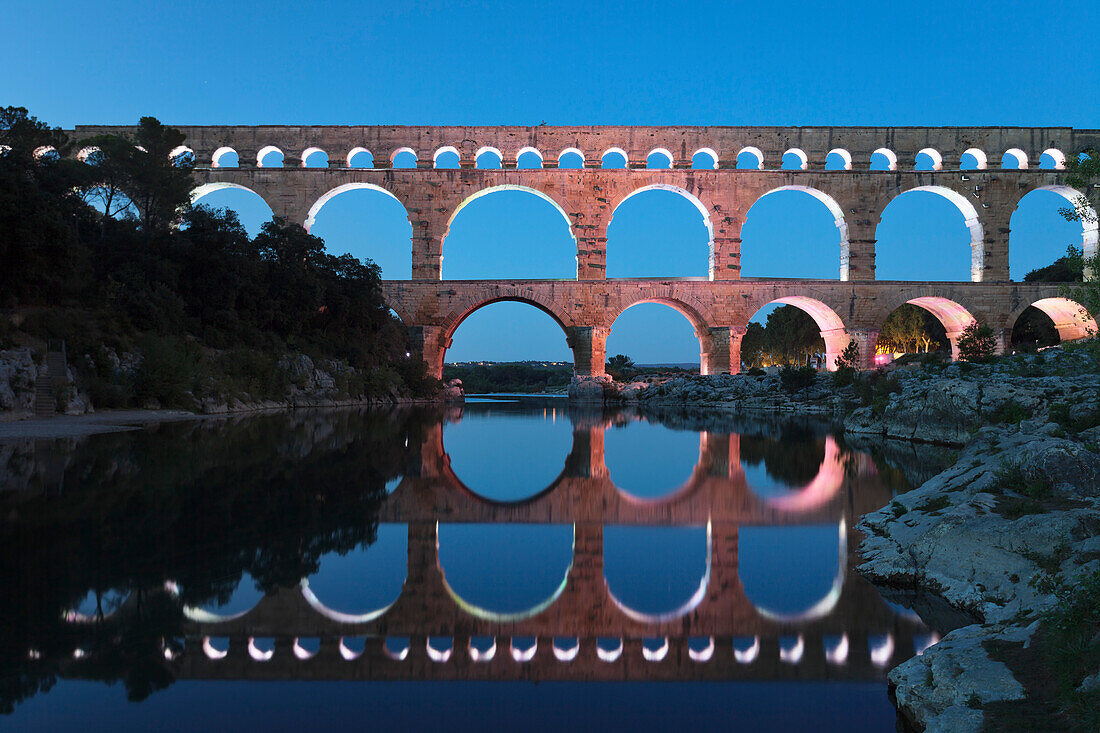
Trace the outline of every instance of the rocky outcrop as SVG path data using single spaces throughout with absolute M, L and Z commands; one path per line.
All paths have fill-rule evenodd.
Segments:
M 35 405 L 35 385 L 41 369 L 34 359 L 31 349 L 27 348 L 0 351 L 0 411 L 17 415 L 25 415 L 33 412 Z

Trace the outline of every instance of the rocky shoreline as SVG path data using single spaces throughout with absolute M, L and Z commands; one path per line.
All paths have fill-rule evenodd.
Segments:
M 1093 344 L 1002 358 L 990 364 L 931 365 L 885 374 L 863 375 L 850 385 L 836 386 L 830 375 L 820 375 L 805 389 L 786 391 L 777 376 L 718 376 L 675 379 L 658 386 L 587 384 L 571 390 L 639 406 L 695 405 L 740 411 L 816 414 L 842 419 L 846 433 L 958 447 L 955 464 L 861 520 L 863 564 L 857 570 L 880 586 L 932 594 L 978 621 L 949 632 L 937 645 L 890 671 L 890 684 L 899 711 L 916 730 L 955 731 L 1010 728 L 1040 710 L 1067 729 L 1095 724 L 1090 710 L 1100 710 L 1100 677 L 1090 661 L 1082 670 L 1048 669 L 1052 643 L 1044 640 L 1054 617 L 1065 618 L 1066 591 L 1092 575 L 1100 580 L 1100 355 Z M 1100 628 L 1094 627 L 1100 596 L 1086 599 L 1085 643 L 1080 658 L 1095 660 L 1100 651 Z M 1060 675 L 1061 692 L 1037 681 Z

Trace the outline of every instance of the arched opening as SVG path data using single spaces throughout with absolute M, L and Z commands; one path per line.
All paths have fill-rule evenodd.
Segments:
M 418 164 L 418 158 L 415 152 L 411 148 L 403 147 L 394 151 L 391 157 L 391 167 L 395 169 L 410 169 L 417 168 Z
M 942 155 L 936 150 L 932 148 L 925 148 L 917 153 L 914 162 L 914 169 L 918 171 L 929 171 L 940 170 L 942 167 Z
M 301 166 L 307 168 L 323 168 L 327 169 L 329 165 L 329 155 L 323 150 L 316 147 L 310 147 L 303 151 L 301 157 Z
M 790 277 L 824 279 L 848 279 L 848 243 L 847 226 L 842 211 L 834 199 L 818 190 L 803 186 L 785 186 L 771 191 L 755 201 L 747 213 L 742 230 L 741 272 L 743 277 Z
M 499 621 L 516 620 L 536 615 L 547 608 L 564 590 L 573 559 L 574 529 L 572 525 L 498 524 L 460 524 L 440 523 L 438 527 L 438 557 L 446 588 L 460 608 L 478 618 Z
M 847 560 L 846 524 L 842 521 L 838 524 L 791 526 L 741 526 L 738 538 L 739 576 L 746 595 L 760 613 L 766 617 L 784 621 L 806 621 L 826 616 L 835 606 L 842 590 Z
M 885 148 L 879 148 L 871 154 L 869 169 L 872 171 L 890 171 L 897 170 L 897 156 L 892 150 Z
M 880 280 L 982 281 L 984 273 L 984 232 L 974 206 L 959 193 L 941 186 L 922 186 L 907 191 L 892 200 L 883 212 L 876 233 L 876 277 Z
M 520 149 L 517 155 L 517 169 L 539 169 L 543 168 L 543 157 L 540 151 L 532 147 L 525 147 Z
M 764 168 L 764 156 L 761 150 L 755 147 L 749 146 L 741 150 L 738 154 L 736 160 L 736 165 L 737 169 L 750 170 L 759 170 Z
M 1014 348 L 1023 351 L 1029 351 L 1063 342 L 1086 338 L 1097 334 L 1097 324 L 1084 307 L 1075 301 L 1061 297 L 1053 297 L 1038 300 L 1020 312 L 1013 322 L 1011 342 Z
M 168 155 L 169 161 L 175 166 L 193 166 L 195 162 L 195 153 L 191 148 L 181 145 L 172 150 Z
M 577 244 L 571 230 L 569 217 L 559 204 L 543 192 L 521 186 L 503 185 L 484 189 L 467 198 L 452 214 L 443 244 L 443 275 L 445 279 L 509 279 L 524 278 L 547 279 L 571 279 L 577 276 Z
M 835 359 L 847 344 L 848 340 L 843 323 L 837 314 L 824 303 L 805 296 L 789 296 L 772 301 L 759 309 L 750 320 L 747 332 L 741 342 L 741 361 L 747 367 L 760 366 L 767 367 L 787 364 L 796 366 L 809 365 L 832 370 L 835 366 Z
M 607 232 L 607 277 L 664 277 L 709 276 L 713 230 L 705 206 L 688 192 L 673 186 L 656 184 L 637 189 L 629 194 L 615 207 Z
M 576 148 L 567 148 L 560 153 L 558 159 L 558 167 L 565 169 L 582 169 L 584 166 L 584 156 L 583 152 Z
M 893 310 L 883 323 L 879 331 L 875 351 L 875 365 L 883 365 L 905 354 L 939 352 L 950 354 L 951 346 L 944 325 L 931 310 L 913 303 L 906 303 Z
M 628 157 L 626 152 L 620 148 L 614 147 L 604 152 L 601 158 L 601 167 L 605 169 L 626 169 Z
M 675 430 L 643 419 L 613 426 L 604 432 L 604 458 L 610 479 L 621 492 L 632 499 L 650 501 L 669 498 L 689 482 L 700 460 L 700 434 L 694 431 Z
M 315 609 L 334 620 L 353 623 L 365 621 L 379 616 L 400 597 L 405 580 L 408 561 L 408 526 L 404 524 L 380 523 L 377 528 L 374 541 L 344 554 L 335 552 L 324 555 L 319 562 L 319 570 L 302 583 L 303 594 Z
M 606 342 L 606 353 L 609 360 L 616 355 L 626 355 L 635 366 L 619 376 L 624 381 L 649 376 L 671 375 L 684 371 L 694 372 L 701 367 L 703 346 L 699 329 L 704 328 L 697 318 L 688 316 L 688 310 L 681 305 L 661 302 L 643 302 L 634 304 L 622 312 L 615 321 Z
M 939 296 L 923 296 L 906 301 L 910 304 L 929 312 L 938 320 L 951 347 L 951 358 L 956 361 L 959 357 L 957 341 L 963 330 L 976 320 L 966 307 L 950 299 Z
M 56 161 L 61 157 L 55 147 L 47 145 L 45 146 L 40 146 L 33 151 L 33 158 L 37 161 Z
M 433 156 L 433 167 L 437 169 L 460 169 L 461 155 L 458 149 L 452 146 L 445 146 L 436 150 Z
M 486 146 L 479 149 L 475 155 L 475 167 L 479 169 L 501 169 L 503 157 L 499 150 L 495 148 Z
M 369 183 L 350 183 L 332 189 L 314 203 L 309 212 L 305 224 L 307 231 L 325 240 L 327 252 L 334 255 L 350 254 L 359 259 L 370 259 L 380 266 L 383 279 L 410 279 L 412 272 L 412 229 L 407 212 L 399 200 L 388 191 Z
M 694 609 L 705 595 L 710 573 L 710 527 L 652 527 L 604 526 L 604 576 L 612 599 L 623 612 L 634 620 L 653 623 L 679 618 Z
M 543 414 L 517 413 L 497 410 L 482 412 L 467 409 L 459 421 L 443 424 L 443 445 L 452 472 L 470 491 L 487 500 L 505 503 L 521 502 L 538 495 L 553 485 L 561 475 L 572 446 L 572 429 L 569 421 Z
M 272 220 L 273 212 L 264 199 L 252 190 L 238 184 L 221 182 L 200 185 L 190 193 L 192 205 L 203 205 L 215 210 L 228 209 L 234 212 L 250 237 L 256 236 L 264 224 Z
M 352 168 L 372 169 L 374 166 L 374 161 L 373 154 L 368 150 L 362 147 L 355 147 L 350 150 L 346 159 L 347 167 Z
M 718 155 L 712 148 L 701 148 L 693 154 L 692 161 L 692 169 L 718 169 Z
M 1072 247 L 1087 259 L 1095 255 L 1097 250 L 1098 226 L 1094 211 L 1082 221 L 1067 221 L 1061 213 L 1062 209 L 1075 207 L 1081 195 L 1077 190 L 1063 185 L 1043 186 L 1028 193 L 1020 199 L 1010 221 L 1009 270 L 1013 281 L 1061 281 L 1081 279 L 1079 274 L 1068 272 L 1068 263 L 1059 259 L 1067 255 L 1067 248 Z
M 243 572 L 230 594 L 222 599 L 216 598 L 197 606 L 185 606 L 184 613 L 188 618 L 203 620 L 223 620 L 242 616 L 256 606 L 264 596 L 264 592 L 260 588 L 254 577 L 249 572 Z M 180 593 L 186 597 L 186 588 L 181 588 Z
M 766 500 L 786 498 L 812 482 L 819 472 L 825 457 L 825 439 L 807 428 L 793 424 L 781 427 L 779 434 L 740 434 L 737 441 L 740 464 L 751 492 Z
M 1028 169 L 1028 156 L 1024 151 L 1018 148 L 1013 148 L 1006 151 L 1002 157 L 1001 164 L 1001 169 Z
M 260 149 L 257 154 L 257 166 L 267 168 L 274 168 L 283 167 L 284 161 L 284 154 L 278 147 L 268 145 Z
M 794 148 L 785 152 L 782 159 L 782 169 L 787 170 L 806 170 L 808 166 L 808 156 L 802 149 Z
M 984 151 L 976 148 L 970 148 L 963 153 L 960 159 L 960 170 L 979 170 L 986 169 L 988 165 L 988 160 Z
M 849 151 L 839 148 L 830 151 L 827 155 L 825 166 L 825 170 L 851 170 L 852 166 L 852 157 Z
M 672 153 L 663 148 L 656 148 L 648 154 L 646 165 L 647 169 L 671 169 L 673 160 Z
M 1051 148 L 1044 151 L 1041 155 L 1039 161 L 1039 168 L 1047 170 L 1061 170 L 1065 168 L 1066 156 L 1061 150 Z
M 239 158 L 238 154 L 233 148 L 227 147 L 220 147 L 212 154 L 212 167 L 217 168 L 234 168 L 239 167 Z

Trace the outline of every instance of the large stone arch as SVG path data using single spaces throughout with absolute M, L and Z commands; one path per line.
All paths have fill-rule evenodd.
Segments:
M 1062 197 L 1067 203 L 1066 209 L 1076 209 L 1083 200 L 1085 207 L 1085 216 L 1081 218 L 1082 232 L 1082 238 L 1080 244 L 1086 261 L 1096 256 L 1098 252 L 1098 240 L 1100 236 L 1097 213 L 1080 191 L 1064 184 L 1052 184 L 1038 187 L 1032 190 L 1049 191 Z M 1013 213 L 1018 210 L 1021 200 L 1033 191 L 1025 191 L 1017 201 L 1013 209 Z M 1086 278 L 1091 279 L 1097 274 L 1090 271 L 1085 272 Z
M 314 223 L 317 215 L 326 203 L 337 196 L 348 191 L 360 189 L 376 191 L 385 194 L 399 203 L 405 211 L 408 220 L 408 209 L 403 201 L 392 192 L 380 186 L 364 182 L 354 182 L 341 185 L 331 189 L 318 198 L 309 209 L 303 225 L 308 232 Z
M 614 219 L 615 212 L 628 200 L 634 196 L 649 191 L 660 190 L 672 192 L 682 197 L 694 206 L 701 215 L 708 234 L 708 271 L 710 280 L 714 278 L 716 256 L 715 249 L 714 225 L 711 219 L 707 204 L 702 201 L 697 195 L 686 189 L 675 185 L 660 183 L 654 183 L 640 186 L 632 190 L 616 202 L 612 208 L 609 223 Z
M 964 218 L 964 223 L 970 233 L 971 259 L 971 282 L 980 282 L 984 279 L 985 261 L 985 232 L 977 211 L 971 202 L 964 196 L 958 192 L 946 187 L 937 185 L 924 185 L 905 190 L 887 204 L 883 211 L 885 211 L 894 200 L 911 192 L 926 192 L 938 195 L 945 199 L 957 208 Z
M 670 307 L 685 317 L 692 327 L 700 346 L 700 374 L 724 373 L 728 370 L 728 343 L 723 346 L 723 337 L 728 341 L 728 329 L 715 328 L 715 319 L 711 309 L 694 296 L 686 293 L 679 293 L 667 288 L 642 286 L 621 292 L 617 301 L 609 303 L 604 314 L 603 337 L 605 342 L 615 323 L 625 312 L 636 305 L 654 303 Z M 724 352 L 726 364 L 722 366 Z M 725 334 L 715 333 L 723 329 Z
M 1086 338 L 1098 332 L 1097 322 L 1080 303 L 1069 298 L 1058 296 L 1042 298 L 1031 302 L 1024 301 L 1007 316 L 1006 329 L 1010 333 L 1020 316 L 1030 307 L 1035 307 L 1047 315 L 1054 324 L 1062 342 Z
M 763 307 L 773 304 L 791 305 L 798 308 L 809 315 L 817 325 L 826 346 L 826 364 L 829 371 L 834 370 L 836 359 L 847 345 L 850 339 L 849 331 L 838 312 L 841 308 L 836 304 L 831 305 L 818 297 L 799 293 L 784 293 L 780 290 L 774 290 L 746 300 L 743 322 L 735 324 L 743 334 L 749 320 Z
M 844 217 L 843 210 L 833 197 L 816 188 L 802 185 L 785 185 L 770 190 L 757 197 L 746 211 L 746 221 L 753 206 L 762 199 L 772 194 L 783 191 L 796 191 L 808 194 L 826 207 L 834 218 L 834 223 L 838 230 L 840 239 L 839 276 L 840 281 L 848 281 L 850 274 L 849 264 L 850 260 L 850 245 L 848 225 Z
M 271 203 L 268 199 L 262 192 L 238 183 L 220 181 L 201 184 L 193 189 L 189 193 L 189 198 L 192 206 L 202 197 L 209 194 L 224 190 L 242 190 L 257 196 L 274 212 Z
M 985 314 L 970 304 L 961 302 L 956 293 L 927 288 L 919 288 L 914 291 L 906 289 L 900 297 L 890 300 L 881 307 L 875 317 L 875 337 L 885 321 L 895 310 L 905 304 L 915 305 L 931 313 L 943 326 L 951 346 L 953 360 L 959 359 L 958 339 L 964 329 Z

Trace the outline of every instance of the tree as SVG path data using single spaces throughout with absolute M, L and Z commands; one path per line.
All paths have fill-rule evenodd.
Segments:
M 992 330 L 988 325 L 982 324 L 977 321 L 972 321 L 963 331 L 958 340 L 959 355 L 961 359 L 972 362 L 984 360 L 993 356 L 996 350 L 996 339 Z
M 1027 282 L 1081 282 L 1083 278 L 1083 269 L 1084 265 L 1082 249 L 1070 244 L 1065 255 L 1046 267 L 1038 268 L 1027 273 L 1023 279 Z
M 836 370 L 833 376 L 834 384 L 840 386 L 852 383 L 856 371 L 861 367 L 861 351 L 858 343 L 855 339 L 851 339 L 836 360 Z
M 605 366 L 605 371 L 614 379 L 621 381 L 633 375 L 634 361 L 624 354 L 617 354 L 609 359 Z
M 796 306 L 783 305 L 768 315 L 765 330 L 765 338 L 766 348 L 774 361 L 788 363 L 803 362 L 806 356 L 816 353 L 824 352 L 825 346 L 820 334 L 820 330 L 815 321 L 807 314 Z
M 766 353 L 765 325 L 755 322 L 751 322 L 747 325 L 746 332 L 741 340 L 740 353 L 741 362 L 749 368 L 761 367 Z
M 1071 208 L 1064 208 L 1060 211 L 1067 220 L 1094 224 L 1097 220 L 1097 198 L 1100 194 L 1100 152 L 1095 148 L 1089 148 L 1082 151 L 1082 155 L 1073 157 L 1066 162 L 1065 181 L 1067 185 L 1084 192 L 1076 197 Z M 1080 286 L 1061 288 L 1062 295 L 1078 302 L 1095 318 L 1100 315 L 1100 278 L 1100 253 L 1089 257 L 1085 257 L 1082 266 L 1083 272 L 1091 272 L 1092 280 L 1081 278 L 1086 281 Z

